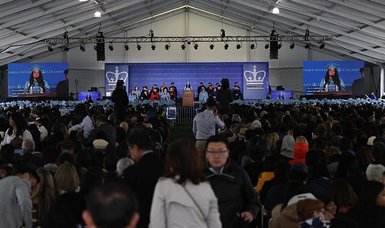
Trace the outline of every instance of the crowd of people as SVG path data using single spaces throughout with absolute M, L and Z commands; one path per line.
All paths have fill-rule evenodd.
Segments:
M 233 95 L 229 88 L 229 83 L 224 80 L 220 86 L 227 89 L 225 95 L 218 92 L 217 99 L 228 102 L 217 102 L 209 97 L 203 110 L 199 111 L 193 121 L 192 130 L 196 139 L 176 139 L 171 133 L 171 125 L 165 117 L 163 107 L 155 108 L 149 105 L 128 106 L 121 109 L 125 104 L 74 103 L 73 110 L 62 102 L 52 105 L 42 105 L 38 103 L 21 106 L 15 103 L 0 108 L 0 135 L 1 139 L 0 160 L 0 215 L 2 223 L 7 227 L 175 227 L 255 227 L 263 221 L 270 227 L 385 227 L 385 122 L 384 107 L 381 102 L 333 101 L 274 101 L 245 104 L 231 103 Z M 62 112 L 67 108 L 73 111 Z

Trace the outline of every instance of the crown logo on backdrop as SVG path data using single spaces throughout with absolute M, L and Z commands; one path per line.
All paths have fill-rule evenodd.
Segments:
M 123 80 L 125 82 L 127 80 L 128 76 L 128 72 L 122 71 L 123 72 L 119 72 L 119 67 L 117 66 L 115 66 L 115 72 L 111 72 L 111 71 L 106 72 L 106 77 L 108 81 L 109 84 L 116 84 L 118 80 Z
M 246 84 L 251 84 L 249 85 L 258 84 L 263 84 L 264 80 L 266 76 L 266 72 L 263 70 L 257 71 L 257 68 L 255 64 L 253 67 L 253 71 L 244 71 L 244 77 L 246 81 Z

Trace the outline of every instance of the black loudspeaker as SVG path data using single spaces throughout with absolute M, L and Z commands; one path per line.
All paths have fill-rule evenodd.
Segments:
M 278 33 L 274 30 L 272 30 L 270 37 L 270 59 L 278 59 L 278 41 L 279 37 Z
M 103 34 L 103 32 L 98 32 L 97 36 L 96 37 L 96 47 L 97 57 L 97 61 L 105 61 L 105 42 Z

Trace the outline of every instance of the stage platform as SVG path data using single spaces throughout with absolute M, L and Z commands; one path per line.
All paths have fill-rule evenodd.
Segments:
M 303 99 L 301 98 L 312 99 L 346 99 L 353 98 L 352 93 L 351 91 L 346 91 L 348 92 L 342 91 L 340 92 L 317 92 L 311 95 L 304 95 L 299 98 Z

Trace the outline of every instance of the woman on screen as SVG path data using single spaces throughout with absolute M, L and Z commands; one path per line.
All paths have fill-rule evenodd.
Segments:
M 337 69 L 337 67 L 333 65 L 330 65 L 327 70 L 324 78 L 321 82 L 322 87 L 322 91 L 342 91 L 344 87 L 344 83 L 343 83 L 342 79 L 340 79 Z
M 49 93 L 49 90 L 50 88 L 47 82 L 43 79 L 43 75 L 39 67 L 34 67 L 31 72 L 29 80 L 25 83 L 25 90 L 26 92 L 31 94 L 40 93 Z

